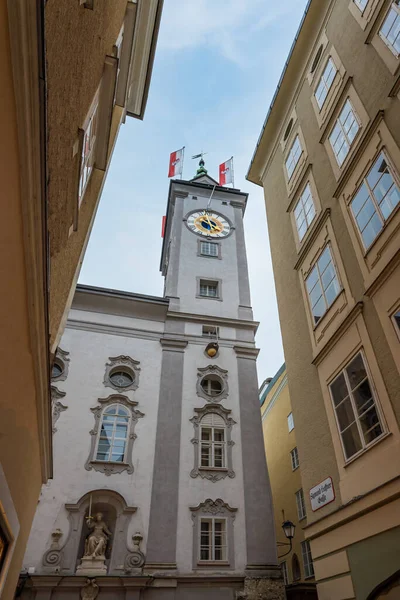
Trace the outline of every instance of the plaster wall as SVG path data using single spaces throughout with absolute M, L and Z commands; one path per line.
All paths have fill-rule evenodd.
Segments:
M 331 222 L 345 274 L 354 302 L 362 301 L 364 318 L 384 381 L 396 412 L 400 400 L 398 378 L 393 376 L 396 368 L 388 342 L 372 299 L 366 295 L 362 273 L 340 205 L 334 194 L 338 184 L 325 148 L 320 142 L 322 136 L 311 101 L 312 88 L 304 75 L 296 96 L 288 94 L 285 99 L 286 107 L 282 103 L 274 109 L 280 111 L 279 126 L 275 132 L 277 143 L 263 181 L 267 210 L 268 224 L 282 333 L 299 450 L 302 457 L 301 473 L 310 520 L 320 518 L 336 509 L 342 501 L 339 493 L 333 503 L 312 514 L 307 499 L 309 489 L 330 475 L 334 480 L 335 491 L 339 489 L 339 478 L 328 420 L 323 401 L 323 391 L 317 375 L 317 368 L 311 363 L 315 357 L 310 342 L 312 332 L 307 321 L 308 306 L 303 302 L 299 275 L 294 268 L 298 259 L 293 229 L 288 212 L 288 197 L 284 174 L 284 155 L 279 143 L 294 103 L 299 124 L 304 137 L 308 163 L 312 165 L 312 170 L 323 211 L 329 208 Z M 333 44 L 371 121 L 380 110 L 385 110 L 384 118 L 395 140 L 400 143 L 399 100 L 388 96 L 395 80 L 372 45 L 364 43 L 366 35 L 349 11 L 347 0 L 337 0 L 333 5 L 326 28 L 326 35 Z M 309 39 L 309 47 L 302 41 L 305 59 L 315 53 L 320 33 Z
M 234 572 L 243 572 L 246 562 L 246 550 L 244 512 L 244 501 L 241 436 L 239 412 L 239 397 L 237 377 L 237 360 L 233 349 L 221 346 L 218 358 L 212 361 L 204 355 L 204 345 L 189 344 L 185 352 L 181 433 L 181 446 L 182 450 L 180 463 L 177 556 L 177 562 L 182 573 L 191 572 L 197 564 L 193 565 L 193 524 L 188 506 L 195 506 L 209 498 L 213 500 L 220 498 L 232 507 L 238 509 L 234 522 L 234 539 L 235 559 Z M 217 404 L 232 411 L 230 415 L 236 422 L 232 429 L 232 439 L 235 443 L 232 450 L 233 469 L 235 473 L 235 478 L 227 478 L 214 482 L 199 477 L 191 478 L 190 473 L 194 466 L 194 451 L 198 452 L 198 446 L 191 443 L 195 435 L 193 424 L 189 421 L 195 415 L 194 408 L 202 408 L 208 402 L 196 394 L 197 369 L 206 367 L 211 363 L 228 371 L 229 396 Z M 198 569 L 199 572 L 211 573 L 222 569 Z
M 67 393 L 61 402 L 69 408 L 62 412 L 56 424 L 57 431 L 54 435 L 55 478 L 43 487 L 24 562 L 25 567 L 34 566 L 40 572 L 43 553 L 49 547 L 51 531 L 59 527 L 64 533 L 61 543 L 65 543 L 69 531 L 68 514 L 64 507 L 65 503 L 75 503 L 90 490 L 109 489 L 121 493 L 128 505 L 140 507 L 131 519 L 126 535 L 127 543 L 135 531 L 140 531 L 144 537 L 142 546 L 145 551 L 149 514 L 160 379 L 161 351 L 159 340 L 140 339 L 67 328 L 61 342 L 61 348 L 70 353 L 69 373 L 66 381 L 56 383 L 57 388 Z M 110 356 L 127 355 L 140 362 L 139 388 L 135 391 L 128 391 L 123 394 L 138 402 L 137 409 L 146 415 L 138 421 L 135 428 L 136 438 L 133 445 L 133 474 L 125 472 L 108 476 L 95 470 L 87 471 L 84 466 L 89 455 L 91 439 L 90 431 L 94 426 L 94 416 L 89 409 L 98 406 L 97 400 L 118 392 L 103 384 L 106 363 Z
M 16 530 L 12 553 L 12 560 L 6 573 L 6 564 L 0 579 L 0 595 L 7 600 L 13 596 L 38 498 L 42 481 L 37 421 L 35 383 L 29 330 L 22 213 L 20 199 L 20 184 L 18 136 L 9 36 L 7 0 L 0 0 L 0 78 L 1 100 L 0 124 L 2 133 L 2 142 L 0 146 L 0 175 L 2 183 L 1 200 L 2 218 L 0 228 L 0 275 L 4 292 L 0 307 L 0 328 L 2 333 L 0 347 L 0 375 L 1 385 L 0 408 L 0 462 L 20 527 L 19 534 Z M 4 485 L 1 492 L 7 492 Z M 1 510 L 7 511 L 4 505 Z M 10 522 L 13 515 L 9 514 Z
M 293 550 L 279 561 L 286 561 L 289 578 L 289 583 L 293 583 L 292 557 L 295 552 L 299 560 L 301 572 L 301 580 L 304 580 L 304 567 L 302 559 L 301 543 L 304 539 L 303 527 L 307 524 L 307 517 L 299 521 L 296 503 L 296 493 L 302 486 L 300 468 L 293 470 L 290 453 L 297 446 L 296 435 L 296 425 L 289 433 L 287 417 L 292 411 L 291 401 L 288 388 L 286 371 L 284 371 L 267 395 L 261 408 L 265 449 L 271 486 L 274 509 L 275 527 L 277 534 L 278 541 L 288 543 L 282 532 L 282 521 L 287 520 L 292 521 L 296 527 L 295 534 L 292 544 Z M 287 552 L 288 547 L 283 546 L 278 549 L 278 557 Z M 301 464 L 302 457 L 298 456 Z
M 96 211 L 105 173 L 94 169 L 83 199 L 78 216 L 78 231 L 70 233 L 76 204 L 76 191 L 79 157 L 74 152 L 78 134 L 78 128 L 82 127 L 102 77 L 106 55 L 111 55 L 123 23 L 127 0 L 107 0 L 96 3 L 93 10 L 88 9 L 78 2 L 72 4 L 49 0 L 45 4 L 46 53 L 47 67 L 47 120 L 48 146 L 47 151 L 49 220 L 51 269 L 50 286 L 50 321 L 51 343 L 53 352 L 61 334 L 59 330 L 66 306 L 72 302 L 71 287 L 76 283 L 93 218 Z M 115 107 L 110 145 L 113 146 L 123 112 Z M 61 102 L 61 98 L 68 98 L 68 102 Z
M 239 304 L 238 265 L 236 250 L 236 235 L 235 230 L 228 238 L 215 240 L 221 244 L 221 259 L 198 256 L 198 242 L 200 236 L 195 235 L 177 218 L 174 223 L 175 229 L 172 239 L 169 266 L 166 281 L 166 295 L 179 296 L 179 311 L 184 312 L 194 312 L 202 314 L 237 318 Z M 201 189 L 197 196 L 197 200 L 193 199 L 193 189 L 191 194 L 184 198 L 178 197 L 176 201 L 175 212 L 180 211 L 183 219 L 190 211 L 206 209 L 211 191 L 206 195 Z M 198 278 L 221 280 L 221 299 L 196 298 Z M 227 204 L 224 205 L 216 192 L 213 197 L 210 210 L 215 210 L 228 218 L 235 227 L 235 208 Z M 171 281 L 172 275 L 178 268 L 177 286 L 176 291 L 172 289 Z

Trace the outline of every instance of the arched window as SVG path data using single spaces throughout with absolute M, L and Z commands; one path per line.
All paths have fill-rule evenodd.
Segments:
M 225 468 L 226 464 L 226 442 L 225 421 L 221 416 L 212 412 L 204 415 L 200 422 L 200 467 Z
M 125 462 L 125 457 L 130 417 L 130 413 L 128 409 L 121 405 L 117 404 L 113 404 L 104 410 L 102 417 L 96 453 L 96 460 L 112 462 Z
M 296 554 L 293 554 L 292 561 L 292 569 L 293 581 L 297 581 L 301 579 L 301 575 L 300 564 L 298 558 Z

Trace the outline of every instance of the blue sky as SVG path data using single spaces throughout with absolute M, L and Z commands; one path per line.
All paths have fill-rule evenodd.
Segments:
M 261 322 L 257 336 L 257 345 L 261 350 L 258 361 L 259 381 L 274 374 L 284 361 L 274 286 L 262 189 L 246 181 L 245 176 L 264 120 L 307 1 L 243 0 L 165 0 L 160 32 L 146 114 L 143 122 L 129 118 L 121 128 L 80 276 L 81 283 L 154 295 L 163 295 L 163 279 L 159 271 L 161 218 L 165 213 L 169 181 L 167 177 L 169 154 L 182 146 L 186 146 L 183 179 L 194 177 L 197 163 L 189 158 L 202 150 L 209 152 L 205 157 L 209 174 L 217 179 L 219 163 L 234 155 L 235 186 L 250 194 L 245 217 L 245 228 L 254 317 Z

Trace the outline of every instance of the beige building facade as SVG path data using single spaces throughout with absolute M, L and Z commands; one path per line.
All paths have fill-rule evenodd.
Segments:
M 1 347 L 0 454 L 0 597 L 8 600 L 13 597 L 42 483 L 52 476 L 52 417 L 53 399 L 50 387 L 50 372 L 60 363 L 58 345 L 81 265 L 119 128 L 127 116 L 143 118 L 149 87 L 163 1 L 92 0 L 65 2 L 34 0 L 0 0 L 0 30 L 1 48 L 0 69 L 2 146 L 1 150 L 2 206 L 1 272 L 4 291 L 0 311 Z
M 316 600 L 317 596 L 315 583 L 314 570 L 309 542 L 305 538 L 303 531 L 307 524 L 307 515 L 300 471 L 300 460 L 296 438 L 296 430 L 289 392 L 286 368 L 284 363 L 272 379 L 268 378 L 260 388 L 260 400 L 263 434 L 274 509 L 274 517 L 278 543 L 278 559 L 281 566 L 286 588 L 286 600 Z M 295 533 L 291 546 L 282 529 L 282 523 L 289 520 L 295 525 Z
M 399 594 L 400 512 L 399 420 L 400 416 L 400 209 L 400 9 L 398 1 L 378 0 L 310 0 L 257 145 L 247 178 L 264 187 L 271 249 L 286 362 L 307 515 L 306 538 L 310 541 L 319 598 L 337 600 L 394 597 Z

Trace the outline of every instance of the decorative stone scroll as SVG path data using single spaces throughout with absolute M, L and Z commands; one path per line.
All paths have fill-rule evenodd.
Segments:
M 59 390 L 54 386 L 51 386 L 52 413 L 52 429 L 53 435 L 57 430 L 55 425 L 61 413 L 69 408 L 63 404 L 60 400 L 66 396 L 66 393 Z
M 59 544 L 60 539 L 63 534 L 60 529 L 56 529 L 51 533 L 52 540 L 51 545 L 49 550 L 47 550 L 43 556 L 42 562 L 44 567 L 54 572 L 58 571 L 62 560 L 62 553 Z
M 127 554 L 125 559 L 124 568 L 125 573 L 134 574 L 142 571 L 142 568 L 145 562 L 145 556 L 140 550 L 140 545 L 144 537 L 137 531 L 132 537 L 133 545 L 133 550 Z

